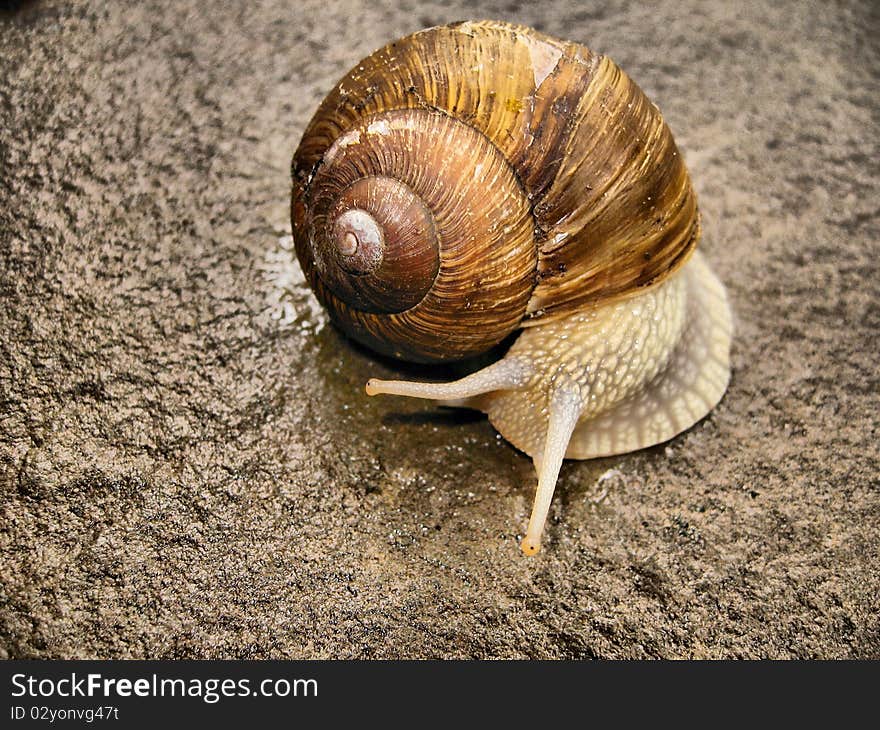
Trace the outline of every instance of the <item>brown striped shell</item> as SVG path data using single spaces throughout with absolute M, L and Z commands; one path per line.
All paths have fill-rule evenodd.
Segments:
M 353 68 L 327 96 L 312 119 L 293 158 L 292 225 L 297 254 L 309 282 L 335 322 L 356 339 L 384 353 L 416 361 L 455 360 L 485 351 L 516 329 L 635 294 L 665 279 L 688 259 L 700 236 L 699 214 L 685 165 L 657 108 L 611 60 L 574 43 L 558 40 L 525 27 L 483 20 L 422 30 L 380 49 Z

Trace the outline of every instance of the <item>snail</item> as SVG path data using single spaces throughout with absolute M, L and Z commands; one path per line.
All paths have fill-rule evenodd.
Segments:
M 532 556 L 538 549 L 562 461 L 620 454 L 665 442 L 702 419 L 722 398 L 730 377 L 731 313 L 723 286 L 697 249 L 701 220 L 686 167 L 660 112 L 616 64 L 580 44 L 559 40 L 529 28 L 489 20 L 429 28 L 391 43 L 354 66 L 321 103 L 293 156 L 291 216 L 296 253 L 306 278 L 333 321 L 352 338 L 381 353 L 416 362 L 457 360 L 481 354 L 519 331 L 504 357 L 452 383 L 369 380 L 366 394 L 398 394 L 483 410 L 504 438 L 533 459 L 539 480 L 522 550 Z

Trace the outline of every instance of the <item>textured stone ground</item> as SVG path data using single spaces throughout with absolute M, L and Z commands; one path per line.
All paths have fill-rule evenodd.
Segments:
M 880 487 L 878 483 L 880 151 L 880 21 L 876 3 L 633 3 L 560 3 L 240 2 L 211 6 L 195 2 L 90 3 L 37 0 L 3 5 L 0 23 L 0 654 L 12 657 L 880 657 Z M 535 483 L 531 462 L 499 439 L 483 418 L 439 411 L 427 403 L 365 398 L 361 386 L 370 375 L 416 374 L 351 346 L 327 324 L 291 262 L 288 218 L 289 158 L 312 111 L 337 78 L 370 50 L 419 27 L 472 16 L 516 20 L 587 44 L 614 57 L 662 108 L 691 169 L 704 215 L 704 251 L 728 287 L 736 317 L 732 383 L 724 401 L 708 418 L 668 444 L 631 455 L 564 465 L 542 554 L 527 560 L 518 550 Z

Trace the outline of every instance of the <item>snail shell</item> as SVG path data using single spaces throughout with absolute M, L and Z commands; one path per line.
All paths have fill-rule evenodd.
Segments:
M 353 338 L 385 354 L 416 361 L 456 360 L 487 351 L 518 328 L 524 328 L 504 359 L 460 381 L 445 385 L 371 381 L 366 390 L 432 398 L 486 411 L 499 432 L 534 459 L 540 482 L 523 550 L 536 553 L 562 457 L 585 458 L 639 449 L 670 438 L 702 418 L 722 396 L 729 378 L 730 314 L 723 288 L 696 251 L 701 222 L 687 170 L 660 112 L 613 61 L 578 44 L 558 40 L 524 27 L 483 20 L 420 31 L 380 49 L 352 69 L 327 96 L 312 119 L 293 158 L 292 224 L 297 254 L 306 277 L 335 322 Z

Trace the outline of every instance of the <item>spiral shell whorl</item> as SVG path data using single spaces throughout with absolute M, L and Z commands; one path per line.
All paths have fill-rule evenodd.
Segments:
M 406 184 L 389 177 L 372 175 L 358 179 L 336 196 L 334 188 L 323 176 L 318 177 L 316 208 L 312 240 L 318 271 L 334 295 L 359 310 L 372 313 L 401 312 L 418 303 L 430 289 L 439 268 L 439 253 L 432 215 L 423 202 Z
M 336 321 L 353 337 L 384 353 L 415 360 L 455 359 L 483 352 L 518 327 L 534 284 L 537 261 L 529 202 L 507 161 L 482 134 L 460 121 L 431 110 L 393 110 L 369 118 L 333 141 L 294 204 L 294 222 L 298 254 L 313 287 Z

